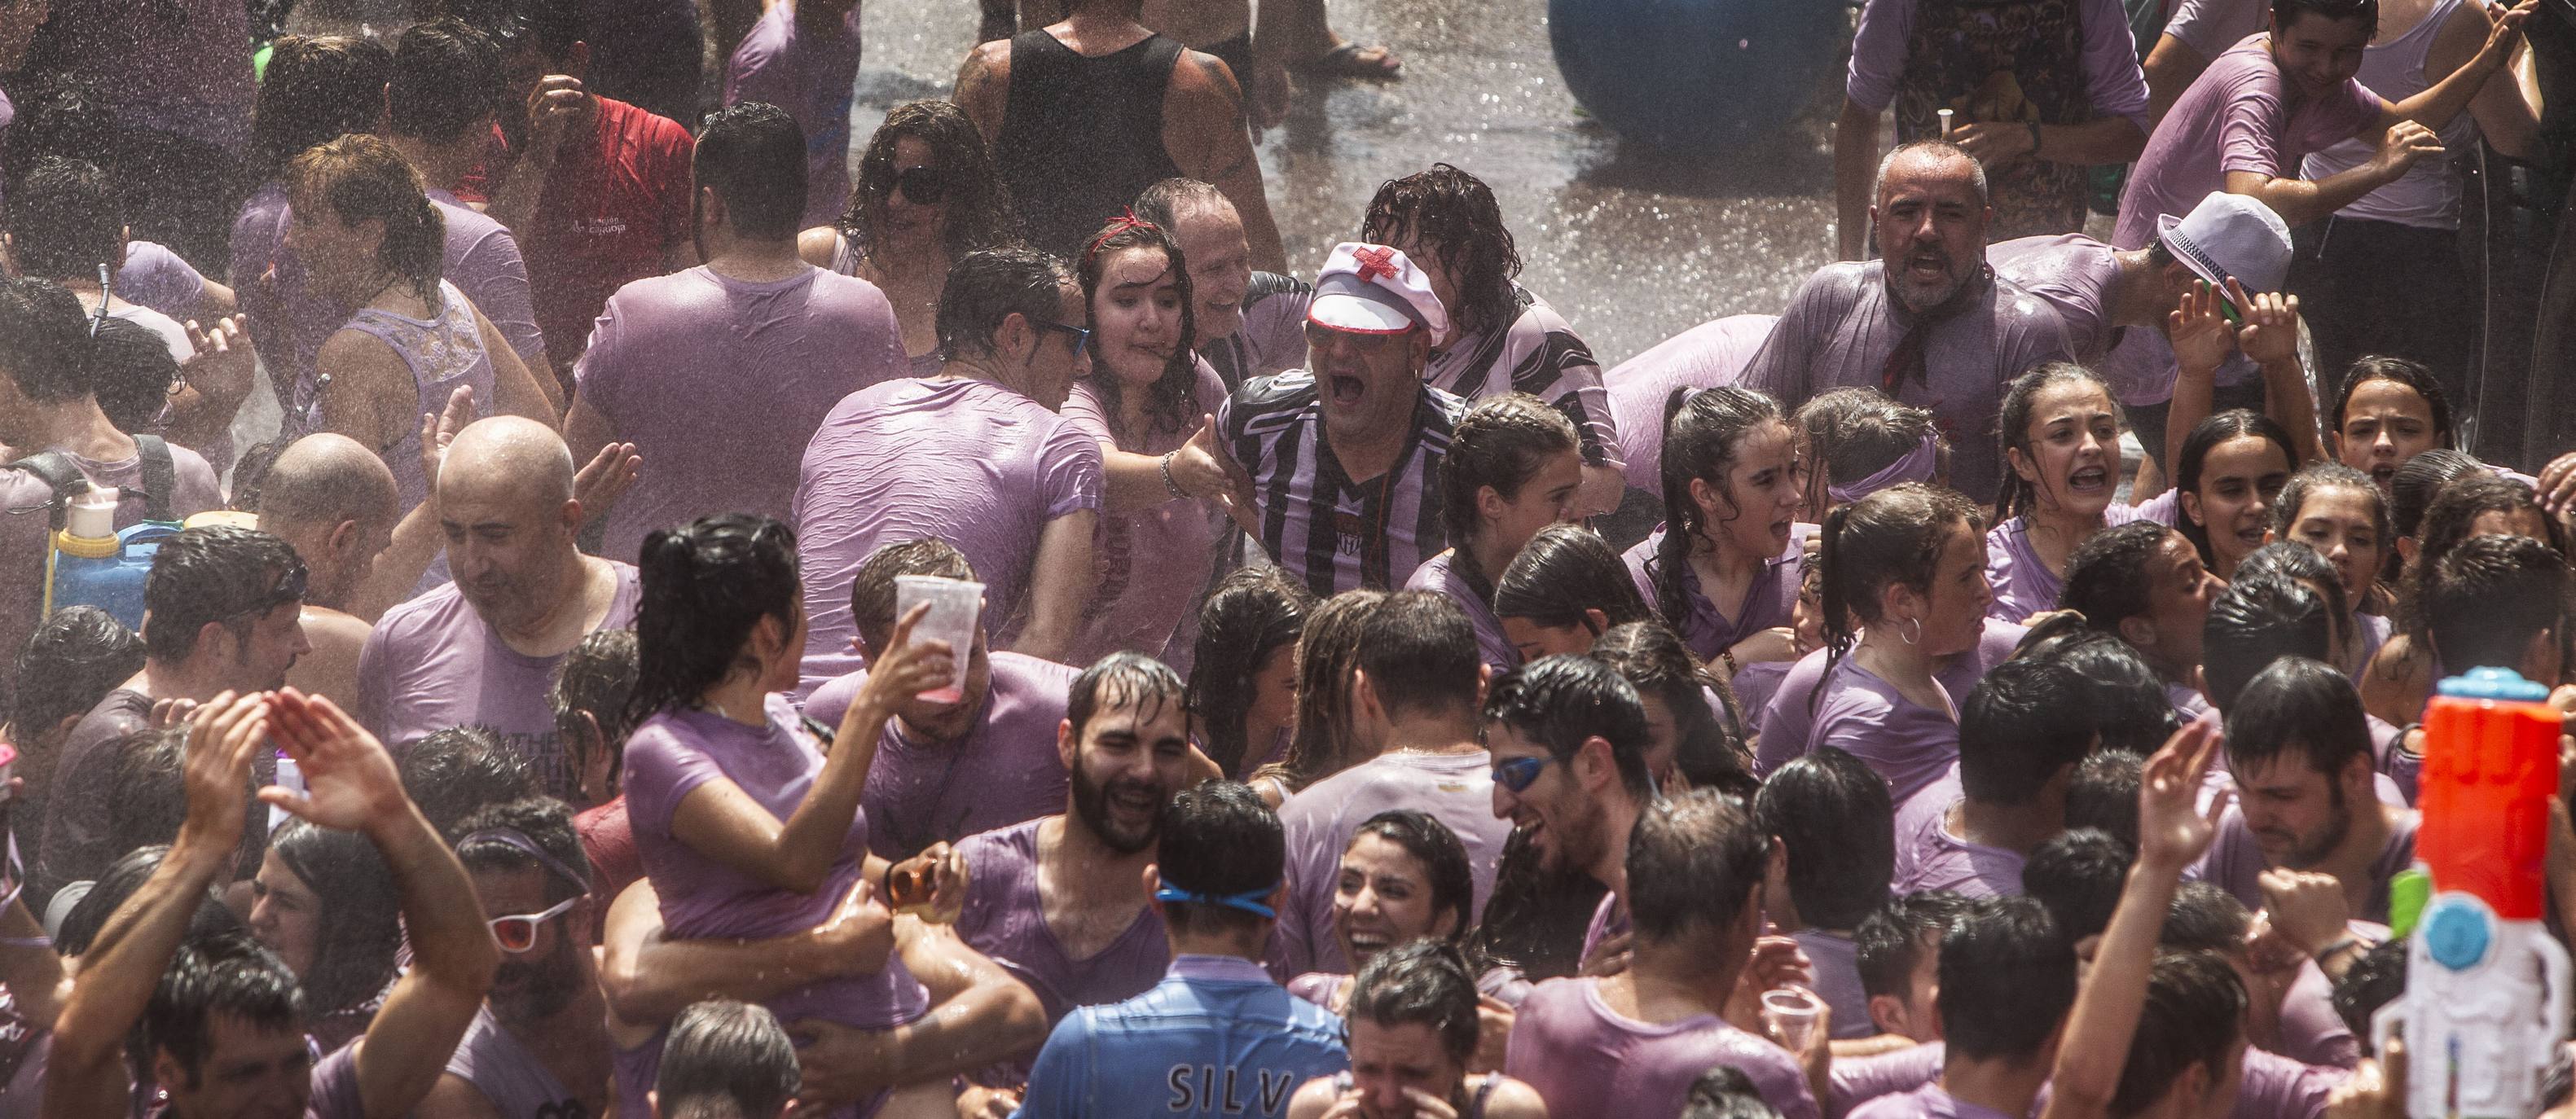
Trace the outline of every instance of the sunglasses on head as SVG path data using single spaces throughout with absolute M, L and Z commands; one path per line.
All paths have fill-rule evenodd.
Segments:
M 586 895 L 577 894 L 540 913 L 497 917 L 486 921 L 499 947 L 512 954 L 523 954 L 532 950 L 535 945 L 538 928 L 546 922 L 566 913 Z
M 252 605 L 231 615 L 226 619 L 266 614 L 277 607 L 303 600 L 307 596 L 309 573 L 299 558 L 281 573 L 270 591 Z
M 1491 768 L 1491 777 L 1494 783 L 1515 794 L 1523 792 L 1535 782 L 1547 765 L 1560 759 L 1553 756 L 1541 757 L 1521 757 L 1497 763 Z
M 900 191 L 907 200 L 916 205 L 933 206 L 941 204 L 949 187 L 948 179 L 940 169 L 928 166 L 917 166 L 898 170 L 893 179 L 893 190 Z

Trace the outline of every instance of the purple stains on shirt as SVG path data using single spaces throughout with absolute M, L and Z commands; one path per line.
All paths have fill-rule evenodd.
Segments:
M 1011 653 L 991 653 L 987 698 L 963 736 L 952 742 L 933 742 L 908 729 L 899 718 L 886 721 L 861 799 L 872 825 L 868 841 L 873 852 L 888 859 L 906 857 L 937 841 L 952 842 L 1065 810 L 1068 777 L 1057 749 L 1057 726 L 1065 717 L 1069 688 L 1077 671 L 1067 666 Z M 863 670 L 822 686 L 806 704 L 806 716 L 836 729 L 866 678 Z
M 1707 660 L 1764 629 L 1789 625 L 1797 602 L 1805 541 L 1817 531 L 1817 525 L 1800 522 L 1791 525 L 1789 542 L 1783 552 L 1764 561 L 1763 570 L 1753 578 L 1742 600 L 1724 613 L 1702 593 L 1697 573 L 1686 561 L 1667 573 L 1658 552 L 1669 526 L 1662 526 L 1621 556 L 1640 593 L 1650 607 L 1659 609 L 1658 578 L 1678 579 L 1687 613 L 1679 619 L 1668 619 L 1694 654 Z
M 1988 610 L 1988 617 L 2017 624 L 2038 613 L 2057 609 L 2063 588 L 2063 574 L 2050 569 L 2038 554 L 2029 537 L 2029 520 L 2026 515 L 2013 517 L 1990 529 L 1987 534 L 1987 575 L 1993 598 Z M 2114 502 L 2104 510 L 2102 529 L 2142 519 L 2153 519 L 2170 525 L 2170 501 L 2160 498 L 2140 507 Z
M 1809 749 L 1833 745 L 1853 755 L 1889 782 L 1894 802 L 1901 804 L 1943 775 L 1958 755 L 1958 729 L 1954 702 L 1944 688 L 1940 707 L 1925 707 L 1904 696 L 1896 687 L 1860 665 L 1854 656 L 1841 658 L 1827 678 L 1815 710 Z
M 532 290 L 516 237 L 496 220 L 460 202 L 454 194 L 434 188 L 426 191 L 445 223 L 442 277 L 456 285 L 522 359 L 533 362 L 545 346 L 533 313 Z M 547 367 L 531 366 L 531 374 L 541 377 L 552 375 Z
M 1045 820 L 1039 819 L 965 837 L 955 847 L 966 863 L 967 891 L 955 930 L 963 940 L 1004 967 L 1039 996 L 1051 1025 L 1077 1007 L 1121 1002 L 1151 989 L 1164 975 L 1170 955 L 1162 919 L 1148 904 L 1110 944 L 1087 958 L 1071 958 L 1045 921 L 1038 860 L 1038 833 Z
M 1948 1093 L 1935 1082 L 1904 1093 L 1882 1096 L 1854 1108 L 1850 1113 L 1851 1119 L 2023 1119 L 1991 1108 L 1959 1100 Z
M 1480 659 L 1498 676 L 1522 663 L 1517 648 L 1502 630 L 1500 620 L 1494 613 L 1489 596 L 1456 569 L 1457 554 L 1454 548 L 1424 561 L 1405 582 L 1403 589 L 1431 591 L 1446 595 L 1467 616 L 1475 633 Z
M 1813 991 L 1831 1008 L 1833 1038 L 1844 1039 L 1869 1037 L 1879 1032 L 1868 1013 L 1868 997 L 1858 974 L 1857 944 L 1851 936 L 1818 929 L 1805 929 L 1790 934 L 1808 957 L 1814 973 Z
M 1808 750 L 1813 726 L 1814 690 L 1825 675 L 1827 651 L 1817 649 L 1790 666 L 1772 690 L 1769 705 L 1750 717 L 1758 717 L 1757 768 L 1765 774 Z M 1990 668 L 2008 659 L 2026 631 L 2023 626 L 1990 617 L 1984 621 L 1978 648 L 1947 658 L 1933 676 L 1952 697 L 1965 697 Z
M 1551 1115 L 1653 1116 L 1679 1113 L 1691 1083 L 1713 1066 L 1727 1065 L 1745 1072 L 1762 1098 L 1786 1119 L 1819 1119 L 1820 1113 L 1799 1064 L 1786 1050 L 1705 1013 L 1662 1025 L 1638 1021 L 1615 1012 L 1600 998 L 1598 978 L 1567 978 L 1539 983 L 1520 1007 L 1510 1039 L 1504 1072 L 1531 1085 L 1546 1102 Z
M 2326 95 L 2294 101 L 2288 83 L 2269 51 L 2267 36 L 2249 35 L 2216 57 L 2163 117 L 2133 168 L 2121 200 L 2113 245 L 2130 249 L 2144 247 L 2155 238 L 2159 216 L 2184 216 L 2208 194 L 2223 190 L 2229 172 L 2247 172 L 2268 176 L 2297 177 L 2303 156 L 2353 137 L 2380 117 L 2381 98 L 2351 78 Z
M 2139 49 L 2128 29 L 2128 16 L 2119 0 L 2077 0 L 2075 22 L 2082 32 L 2081 67 L 2091 118 L 2126 117 L 2144 134 L 2154 126 L 2149 116 L 2149 94 L 2139 62 Z M 1852 102 L 1874 113 L 1884 111 L 1895 97 L 1909 63 L 1914 20 L 1923 0 L 1871 0 L 1862 6 L 1848 69 L 1845 93 Z
M 1313 970 L 1346 971 L 1351 968 L 1332 929 L 1332 909 L 1338 888 L 1340 859 L 1359 827 L 1374 815 L 1397 808 L 1427 812 L 1451 830 L 1465 847 L 1475 889 L 1466 923 L 1471 928 L 1491 895 L 1496 867 L 1512 824 L 1492 814 L 1491 756 L 1482 749 L 1453 755 L 1392 751 L 1316 782 L 1284 805 L 1279 813 L 1286 839 L 1288 896 L 1273 942 L 1275 969 L 1291 976 Z
M 1603 374 L 1627 485 L 1655 494 L 1661 494 L 1660 461 L 1667 399 L 1674 388 L 1707 388 L 1734 384 L 1777 322 L 1777 316 L 1745 314 L 1708 321 L 1665 340 Z

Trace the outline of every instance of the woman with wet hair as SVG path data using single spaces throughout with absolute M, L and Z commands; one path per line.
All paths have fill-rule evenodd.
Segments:
M 1312 611 L 1297 646 L 1297 687 L 1293 733 L 1284 759 L 1260 767 L 1247 782 L 1275 807 L 1311 784 L 1363 760 L 1350 717 L 1352 673 L 1358 662 L 1358 645 L 1368 616 L 1386 598 L 1385 591 L 1357 590 L 1334 596 Z
M 1451 829 L 1426 812 L 1398 809 L 1372 815 L 1355 830 L 1340 857 L 1332 903 L 1332 934 L 1355 972 L 1363 969 L 1383 951 L 1428 937 L 1447 944 L 1458 944 L 1470 929 L 1473 913 L 1473 875 L 1466 849 Z M 1343 1010 L 1351 993 L 1350 974 L 1308 973 L 1289 982 L 1289 992 L 1336 1012 Z
M 1730 679 L 1748 663 L 1795 660 L 1798 653 L 1789 625 L 1798 593 L 1799 561 L 1813 526 L 1798 521 L 1805 504 L 1793 432 L 1774 400 L 1750 389 L 1726 387 L 1698 391 L 1677 390 L 1668 402 L 1662 471 L 1665 524 L 1624 556 L 1640 591 L 1712 671 Z
M 2246 409 L 2233 409 L 2208 416 L 2194 425 L 2181 444 L 2174 475 L 2180 514 L 2174 525 L 2199 550 L 2204 564 L 2221 579 L 2230 579 L 2241 559 L 2264 543 L 2271 533 L 2273 502 L 2301 463 L 2288 431 L 2270 417 Z
M 1635 687 L 1646 712 L 1650 735 L 1645 757 L 1650 776 L 1660 788 L 1716 787 L 1735 795 L 1750 797 L 1759 784 L 1744 734 L 1742 711 L 1668 627 L 1654 621 L 1639 621 L 1613 627 L 1594 644 L 1590 654 L 1611 666 Z
M 1298 646 L 1309 617 L 1318 604 L 1310 590 L 1273 566 L 1237 570 L 1221 580 L 1202 606 L 1188 682 L 1188 705 L 1204 750 L 1229 777 L 1243 778 L 1286 757 L 1299 705 Z
M 1587 653 L 1602 634 L 1615 626 L 1657 617 L 1639 593 L 1628 565 L 1596 534 L 1583 526 L 1559 524 L 1542 529 L 1523 546 L 1499 578 L 1494 593 L 1494 609 L 1505 636 L 1524 663 L 1557 653 Z
M 1005 184 L 994 168 L 984 139 L 960 108 L 945 100 L 920 100 L 896 106 L 873 135 L 860 158 L 848 208 L 835 225 L 804 230 L 798 242 L 800 256 L 809 263 L 876 284 L 893 304 L 916 377 L 934 374 L 941 364 L 935 313 L 951 265 L 969 253 L 1019 242 L 1019 223 Z
M 1931 411 L 1898 402 L 1869 387 L 1844 387 L 1821 393 L 1796 410 L 1794 420 L 1801 443 L 1799 458 L 1807 469 L 1806 512 L 1819 520 L 1833 508 L 1905 481 L 1947 485 L 1950 446 L 1937 428 Z
M 2071 557 L 2086 540 L 2104 529 L 2144 517 L 2172 523 L 2172 501 L 2161 499 L 2142 508 L 2121 504 L 2114 498 L 2122 466 L 2116 407 L 2108 388 L 2096 374 L 2072 363 L 2052 362 L 2035 368 L 2014 381 L 2005 394 L 1999 419 L 2006 471 L 1995 505 L 1996 525 L 1987 536 L 1994 616 L 2015 623 L 2056 608 Z
M 291 819 L 272 836 L 252 886 L 252 907 L 247 921 L 254 936 L 294 971 L 303 991 L 314 1037 L 327 1053 L 363 1035 L 396 975 L 394 958 L 401 941 L 399 892 L 381 856 L 362 834 L 318 828 L 301 819 Z
M 1435 591 L 1452 599 L 1473 623 L 1482 660 L 1498 676 L 1524 660 L 1494 610 L 1495 583 L 1538 531 L 1570 520 L 1582 475 L 1577 433 L 1572 424 L 1535 397 L 1512 392 L 1476 403 L 1458 423 L 1441 466 L 1442 516 L 1452 547 L 1424 562 L 1406 583 L 1406 589 Z
M 2425 366 L 2403 358 L 2372 355 L 2359 358 L 2346 372 L 2328 414 L 2329 447 L 2340 462 L 2361 472 L 2387 493 L 2398 470 L 2425 451 L 2454 448 L 2457 438 L 2451 406 L 2438 378 Z

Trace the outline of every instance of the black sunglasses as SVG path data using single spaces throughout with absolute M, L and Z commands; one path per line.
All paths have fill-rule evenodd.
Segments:
M 896 171 L 891 187 L 915 205 L 934 206 L 942 203 L 949 188 L 949 181 L 941 170 L 928 166 L 917 166 Z
M 299 559 L 281 573 L 270 591 L 253 605 L 227 616 L 226 621 L 256 615 L 265 615 L 278 607 L 303 600 L 307 596 L 309 573 L 304 564 Z

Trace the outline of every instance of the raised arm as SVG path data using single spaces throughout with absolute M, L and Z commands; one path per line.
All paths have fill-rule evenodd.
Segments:
M 2168 338 L 2177 360 L 2177 378 L 2168 409 L 2164 446 L 2157 449 L 2164 464 L 2178 463 L 2181 448 L 2191 430 L 2213 409 L 2215 374 L 2235 347 L 2235 332 L 2222 315 L 2222 296 L 2204 281 L 2192 284 L 2183 294 L 2176 310 L 2168 313 Z M 2137 495 L 2140 500 L 2154 495 Z
M 2494 17 L 2483 44 L 2473 57 L 2440 80 L 2411 97 L 2392 105 L 2384 103 L 2378 126 L 2389 127 L 2404 119 L 2437 130 L 2465 110 L 2488 81 L 2504 68 L 2522 39 L 2521 25 L 2537 7 L 2537 0 L 2527 0 Z
M 196 353 L 183 367 L 180 390 L 171 402 L 174 418 L 167 434 L 171 441 L 185 447 L 203 447 L 226 434 L 255 381 L 255 356 L 241 317 L 233 316 L 209 320 L 212 326 L 202 326 L 195 319 L 187 322 L 184 329 Z
M 2302 464 L 2322 461 L 2326 455 L 2317 423 L 2314 397 L 2298 353 L 2299 307 L 2298 296 L 2281 293 L 2246 293 L 2239 282 L 2232 277 L 2227 280 L 2230 296 L 2242 310 L 2246 322 L 2237 330 L 2239 349 L 2259 366 L 2267 389 L 2265 412 L 2282 425 L 2292 437 L 2293 448 Z
M 2255 198 L 2280 215 L 2293 228 L 2322 219 L 2399 178 L 2422 159 L 2442 156 L 2443 148 L 2435 133 L 2413 120 L 2396 120 L 2372 137 L 2378 147 L 2370 159 L 2357 166 L 2319 180 L 2271 175 L 2256 171 L 2232 170 L 2225 173 L 2226 192 Z
M 1094 531 L 1098 516 L 1095 510 L 1079 509 L 1050 521 L 1043 530 L 1030 580 L 1028 617 L 1011 651 L 1052 660 L 1061 660 L 1068 652 L 1095 586 Z
M 493 981 L 501 960 L 470 879 L 451 849 L 404 793 L 393 760 L 382 744 L 326 697 L 307 697 L 290 688 L 275 694 L 272 718 L 277 742 L 296 760 L 306 781 L 303 793 L 277 787 L 261 790 L 260 799 L 321 827 L 363 832 L 383 858 L 399 892 L 413 966 L 396 983 L 372 1021 L 356 1060 L 359 1092 L 367 1116 L 407 1115 L 436 1083 Z
M 2526 46 L 2517 50 L 2505 69 L 2510 76 L 2504 80 L 2491 79 L 2481 85 L 2468 106 L 2485 140 L 2508 157 L 2524 160 L 2533 159 L 2540 145 L 2538 113 L 2542 100 L 2536 84 L 2528 84 L 2530 53 Z M 2491 21 L 2476 3 L 2459 6 L 2439 29 L 2423 66 L 2427 74 L 2448 74 L 2469 66 L 2492 31 Z
M 379 555 L 365 580 L 351 596 L 346 612 L 371 623 L 392 607 L 410 598 L 420 578 L 444 546 L 444 533 L 438 517 L 436 484 L 446 445 L 476 417 L 471 386 L 455 387 L 440 414 L 421 414 L 418 422 L 422 468 L 427 484 L 425 499 L 402 517 L 395 527 L 386 550 Z
M 760 940 L 665 940 L 658 897 L 649 879 L 640 879 L 617 898 L 608 913 L 599 976 L 610 1010 L 625 1024 L 657 1028 L 696 1002 L 722 997 L 758 1003 L 824 980 L 876 974 L 896 945 L 892 914 L 873 898 L 873 885 L 862 878 L 824 924 L 797 934 Z
M 495 392 L 494 413 L 521 416 L 551 427 L 560 427 L 564 404 L 560 388 L 550 370 L 541 378 L 518 356 L 507 339 L 478 308 L 475 315 L 481 339 L 493 368 Z

